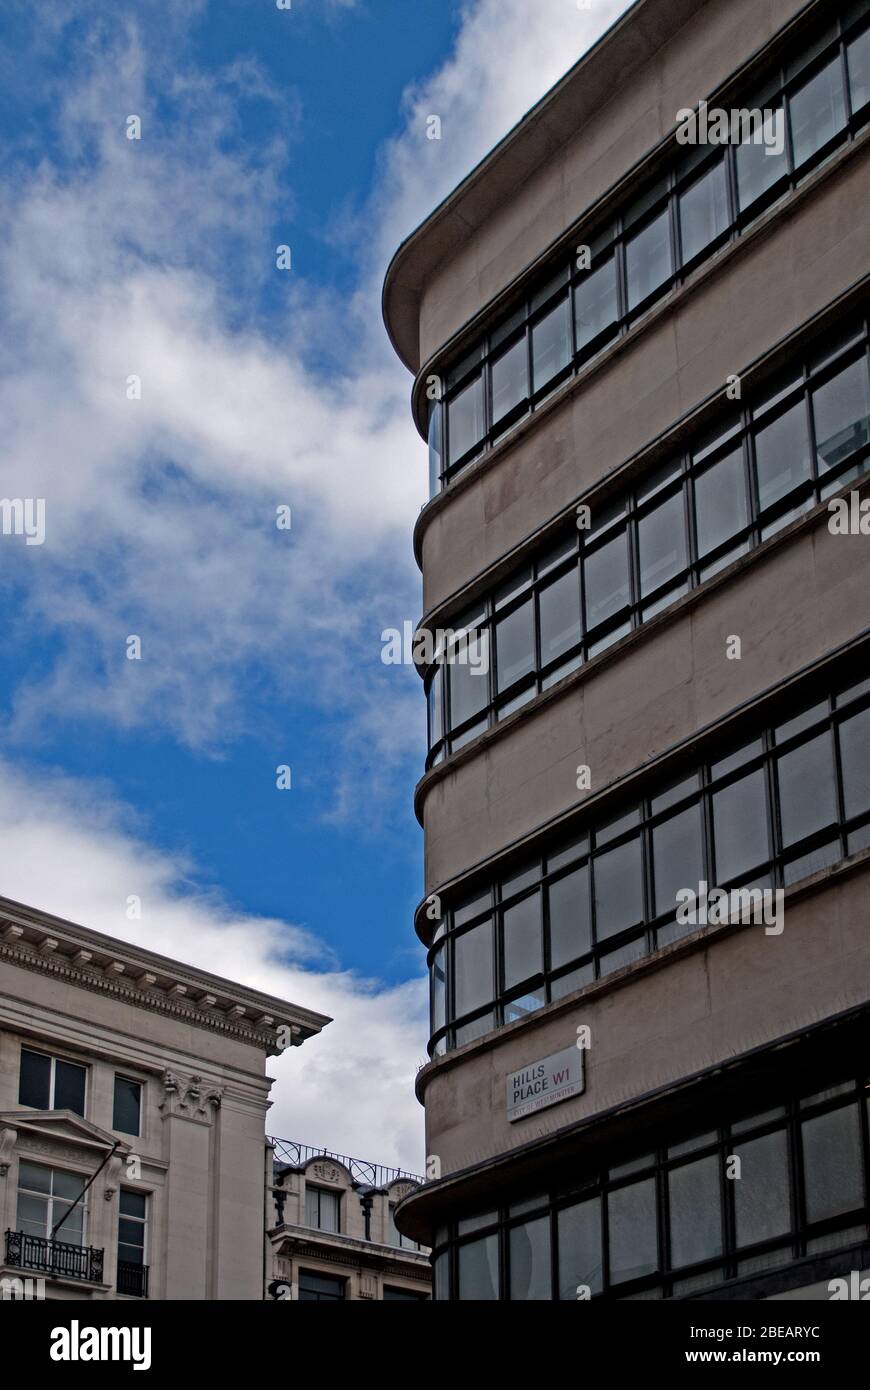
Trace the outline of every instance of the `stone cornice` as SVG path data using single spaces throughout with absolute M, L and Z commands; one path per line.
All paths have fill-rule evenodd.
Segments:
M 0 899 L 0 959 L 21 968 L 56 977 L 86 990 L 111 996 L 127 1004 L 238 1038 L 260 1048 L 267 1054 L 276 1054 L 318 1033 L 331 1019 L 274 997 L 264 995 L 181 963 L 4 899 Z

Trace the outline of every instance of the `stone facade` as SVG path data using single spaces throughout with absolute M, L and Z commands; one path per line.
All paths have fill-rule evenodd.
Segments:
M 162 1299 L 263 1299 L 263 1150 L 271 1080 L 263 1071 L 267 1057 L 314 1036 L 330 1021 L 326 1017 L 10 901 L 0 899 L 0 1232 L 0 1279 L 42 1278 L 44 1296 L 56 1299 L 147 1297 Z M 68 1199 L 93 1179 L 82 1200 L 71 1212 Z

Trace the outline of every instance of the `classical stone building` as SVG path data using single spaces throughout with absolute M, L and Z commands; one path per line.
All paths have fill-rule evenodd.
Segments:
M 263 1073 L 267 1057 L 318 1034 L 329 1018 L 27 907 L 0 898 L 0 1280 L 6 1293 L 65 1299 L 262 1299 L 264 1295 L 262 1232 L 265 1125 L 271 1080 Z
M 398 1227 L 433 1248 L 436 1299 L 829 1297 L 831 1282 L 870 1267 L 870 1050 L 870 493 L 870 236 L 870 3 L 855 0 L 638 0 L 397 251 L 384 283 L 384 316 L 399 357 L 414 374 L 413 415 L 430 448 L 432 495 L 413 538 L 423 577 L 423 630 L 439 635 L 423 675 L 429 708 L 429 755 L 415 801 L 425 833 L 425 894 L 415 921 L 431 972 L 430 1059 L 417 1078 L 427 1124 L 427 1182 L 399 1205 Z
M 421 1179 L 402 1171 L 280 1139 L 271 1140 L 270 1177 L 267 1187 L 266 1225 L 267 1266 L 273 1275 L 266 1292 L 272 1298 L 305 1301 L 348 1301 L 360 1299 L 391 1301 L 422 1301 L 430 1298 L 431 1276 L 429 1253 L 397 1229 L 393 1215 L 398 1202 L 418 1188 Z

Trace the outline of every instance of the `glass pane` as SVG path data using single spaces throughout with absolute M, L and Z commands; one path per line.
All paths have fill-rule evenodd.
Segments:
M 453 944 L 455 1016 L 461 1016 L 490 1001 L 494 997 L 492 970 L 492 923 L 488 921 L 478 925 L 455 939 Z
M 636 837 L 619 846 L 598 855 L 594 861 L 595 924 L 597 941 L 602 940 L 640 922 L 643 916 L 642 876 L 640 840 Z
M 495 425 L 528 395 L 527 343 L 524 336 L 492 361 L 492 416 Z
M 691 888 L 697 893 L 700 881 L 704 877 L 701 816 L 700 807 L 695 805 L 655 827 L 652 831 L 656 914 L 676 911 L 677 895 L 678 889 Z
M 533 975 L 540 973 L 543 968 L 541 930 L 540 892 L 535 893 L 503 912 L 504 968 L 504 985 L 507 990 Z
M 611 257 L 605 264 L 592 271 L 576 285 L 574 293 L 576 343 L 579 351 L 615 321 L 618 312 L 615 261 Z
M 802 1127 L 807 1221 L 813 1222 L 829 1218 L 862 1206 L 864 1201 L 863 1167 L 858 1107 L 851 1105 L 804 1122 Z
M 432 677 L 428 693 L 428 719 L 429 747 L 434 746 L 443 737 L 443 670 L 437 670 Z
M 126 1219 L 121 1217 L 118 1224 L 118 1241 L 130 1249 L 141 1251 L 144 1240 L 144 1223 Z M 125 1255 L 121 1258 L 130 1258 Z
M 584 575 L 586 594 L 586 624 L 588 630 L 619 612 L 629 601 L 629 577 L 626 533 L 622 533 L 586 556 L 584 563 Z
M 738 196 L 740 208 L 745 209 L 768 190 L 787 170 L 787 161 L 784 148 L 777 153 L 777 131 L 781 129 L 781 106 L 774 110 L 773 118 L 769 120 L 763 133 L 765 138 L 757 141 L 749 139 L 743 141 L 738 147 L 736 153 Z
M 320 1229 L 329 1232 L 337 1232 L 339 1228 L 339 1194 L 323 1192 L 320 1195 Z
M 548 892 L 550 945 L 550 968 L 556 969 L 588 951 L 591 947 L 591 928 L 589 906 L 589 887 L 588 866 L 583 867 L 550 884 Z
M 719 1159 L 717 1154 L 672 1170 L 669 1175 L 671 1254 L 671 1268 L 679 1268 L 718 1255 L 722 1250 L 722 1239 Z
M 728 226 L 728 209 L 724 161 L 720 160 L 682 194 L 679 201 L 679 208 L 683 264 L 687 263 L 722 232 Z
M 458 902 L 453 910 L 453 926 L 458 927 L 470 921 L 476 916 L 485 911 L 491 906 L 492 898 L 492 891 L 488 888 L 482 892 L 477 893 Z
M 51 1190 L 51 1169 L 25 1160 L 19 1160 L 19 1189 L 40 1193 L 49 1194 Z
M 852 110 L 856 113 L 870 98 L 870 29 L 867 29 L 847 46 L 847 58 Z
M 116 1076 L 114 1086 L 113 1129 L 135 1136 L 139 1134 L 140 1126 L 141 1087 L 137 1082 Z
M 735 1208 L 737 1245 L 744 1246 L 786 1234 L 791 1230 L 790 1188 L 787 1135 L 783 1129 L 740 1146 L 735 1152 L 740 1161 L 740 1178 L 733 1181 Z
M 484 401 L 482 376 L 477 376 L 451 400 L 448 407 L 449 437 L 449 463 L 453 464 L 482 439 L 484 432 Z
M 50 1104 L 50 1085 L 51 1059 L 47 1056 L 22 1049 L 20 1069 L 18 1103 L 30 1109 L 48 1109 Z
M 645 596 L 684 570 L 687 562 L 685 522 L 682 491 L 679 491 L 665 502 L 641 518 L 638 523 L 641 595 Z
M 660 286 L 669 276 L 672 271 L 669 220 L 668 214 L 665 210 L 634 237 L 627 241 L 625 251 L 629 310 L 633 309 Z
M 780 811 L 784 847 L 788 846 L 837 819 L 832 750 L 830 734 L 826 732 L 779 758 L 778 767 Z
M 82 1193 L 86 1179 L 78 1174 L 56 1170 L 52 1170 L 53 1194 L 57 1197 L 72 1201 L 78 1198 Z
M 569 304 L 567 296 L 532 327 L 533 388 L 535 393 L 552 380 L 570 361 L 571 353 Z
M 504 1024 L 526 1018 L 544 1006 L 547 1002 L 545 987 L 542 983 L 521 996 L 504 1005 Z
M 446 1021 L 445 1002 L 445 958 L 443 945 L 434 959 L 430 968 L 431 1029 L 433 1034 L 443 1027 Z
M 510 1299 L 518 1301 L 549 1301 L 551 1297 L 551 1279 L 549 1217 L 544 1217 L 511 1229 L 509 1235 L 510 1259 Z
M 493 1013 L 489 1012 L 455 1029 L 455 1046 L 460 1047 L 481 1037 L 494 1028 Z
M 484 709 L 489 701 L 489 682 L 487 676 L 489 649 L 489 635 L 484 630 L 477 639 L 471 641 L 459 651 L 448 667 L 450 686 L 450 714 L 451 728 L 455 728 Z
M 698 547 L 698 556 L 703 556 L 721 544 L 744 527 L 748 522 L 742 450 L 738 449 L 695 478 L 694 486 Z
M 127 1190 L 121 1190 L 119 1204 L 120 1213 L 126 1217 L 144 1219 L 146 1215 L 147 1203 L 146 1194 Z
M 611 1192 L 608 1197 L 610 1281 L 616 1283 L 635 1278 L 654 1272 L 658 1266 L 655 1200 L 655 1179 L 650 1179 Z
M 766 860 L 769 856 L 766 786 L 763 768 L 748 775 L 713 795 L 713 814 L 716 861 L 716 882 L 721 885 L 743 872 Z
M 48 1219 L 48 1199 L 27 1195 L 19 1192 L 17 1206 L 17 1228 L 26 1234 L 39 1237 L 45 1237 L 49 1234 Z
M 846 817 L 851 817 L 870 809 L 870 707 L 857 715 L 843 722 L 840 727 L 840 741 Z
M 870 393 L 866 361 L 862 357 L 812 393 L 818 465 L 821 472 L 830 469 L 867 443 L 870 438 Z
M 598 962 L 599 974 L 602 978 L 610 973 L 623 968 L 642 958 L 648 952 L 644 933 L 616 950 L 601 955 Z
M 581 637 L 580 588 L 578 571 L 576 565 L 558 579 L 540 590 L 539 598 L 541 655 L 542 665 L 547 665 L 577 643 Z
M 762 510 L 785 495 L 810 476 L 810 463 L 804 402 L 800 401 L 769 425 L 757 431 L 755 437 L 756 466 L 759 501 Z
M 458 1296 L 460 1300 L 479 1301 L 492 1301 L 498 1299 L 498 1239 L 496 1235 L 491 1235 L 483 1239 L 460 1247 L 458 1253 Z
M 838 55 L 792 95 L 789 104 L 795 167 L 799 167 L 844 126 L 846 117 L 840 60 Z
M 559 1299 L 564 1300 L 578 1300 L 578 1286 L 586 1286 L 592 1295 L 602 1290 L 601 1206 L 599 1197 L 559 1211 L 557 1218 L 559 1272 Z
M 428 433 L 429 467 L 429 477 L 430 497 L 435 495 L 440 489 L 440 479 L 442 471 L 442 434 L 443 408 L 440 402 L 432 402 L 430 410 Z
M 499 691 L 506 689 L 518 679 L 534 670 L 535 662 L 533 612 L 533 603 L 530 597 L 511 613 L 496 623 L 496 647 Z

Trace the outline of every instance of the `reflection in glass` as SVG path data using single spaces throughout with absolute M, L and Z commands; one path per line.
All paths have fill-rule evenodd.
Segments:
M 527 344 L 524 336 L 492 361 L 492 420 L 495 425 L 527 397 L 528 389 Z
M 542 1301 L 551 1299 L 550 1242 L 550 1228 L 549 1217 L 542 1218 L 511 1228 L 509 1235 L 510 1269 L 510 1299 L 518 1301 Z
M 594 861 L 594 885 L 596 937 L 599 941 L 640 922 L 643 916 L 641 857 L 640 840 L 636 836 L 620 846 L 597 855 Z
M 494 1234 L 460 1247 L 458 1253 L 458 1296 L 460 1300 L 479 1301 L 497 1301 L 499 1294 L 498 1269 L 498 1237 Z
M 602 1290 L 601 1206 L 599 1197 L 564 1209 L 558 1213 L 557 1222 L 559 1262 L 559 1297 L 563 1300 L 577 1300 L 579 1285 L 587 1286 L 592 1295 Z
M 755 446 L 759 504 L 762 510 L 785 495 L 811 475 L 804 401 L 800 401 L 771 423 L 755 433 Z
M 666 209 L 635 236 L 627 241 L 625 251 L 629 309 L 633 309 L 657 289 L 669 276 L 672 270 L 669 219 Z
M 821 471 L 832 468 L 867 443 L 870 438 L 870 393 L 866 361 L 862 357 L 812 393 L 818 465 Z
M 624 1187 L 610 1193 L 608 1199 L 610 1278 L 613 1284 L 654 1272 L 658 1266 L 655 1203 L 655 1179 L 648 1179 L 642 1182 Z
M 838 55 L 792 95 L 789 104 L 795 167 L 799 167 L 844 126 L 846 117 L 840 60 Z
M 717 1154 L 669 1171 L 668 1179 L 670 1208 L 671 1268 L 678 1268 L 717 1256 L 722 1253 L 722 1239 L 719 1161 Z
M 640 560 L 640 580 L 641 594 L 645 596 L 673 578 L 685 568 L 687 561 L 685 528 L 682 490 L 638 520 L 638 537 Z
M 455 1016 L 461 1016 L 493 999 L 492 939 L 492 923 L 487 921 L 456 937 L 453 944 Z
M 786 847 L 836 820 L 836 797 L 832 750 L 830 734 L 826 731 L 822 735 L 803 744 L 778 759 L 779 800 L 783 843 Z
M 696 476 L 694 484 L 698 547 L 698 556 L 704 556 L 746 526 L 748 520 L 742 449 L 738 449 L 717 462 L 705 472 Z
M 741 1163 L 740 1180 L 733 1183 L 735 1208 L 737 1245 L 744 1246 L 787 1234 L 791 1228 L 790 1185 L 787 1136 L 783 1129 L 740 1146 L 736 1151 Z
M 498 691 L 505 690 L 518 679 L 532 671 L 535 664 L 533 615 L 533 603 L 530 597 L 511 613 L 496 623 L 496 647 L 498 671 Z M 481 680 L 485 688 L 486 682 Z
M 462 456 L 482 439 L 484 432 L 484 401 L 482 376 L 477 376 L 453 398 L 449 405 L 449 461 L 451 465 L 455 464 Z
M 575 566 L 553 582 L 540 590 L 539 601 L 541 640 L 541 660 L 544 667 L 580 641 L 581 634 L 580 593 L 578 570 Z
M 851 817 L 870 810 L 870 707 L 842 723 L 840 727 L 840 740 L 846 817 Z
M 683 264 L 688 262 L 726 229 L 729 221 L 724 161 L 720 159 L 704 174 L 684 191 L 680 197 L 679 208 Z
M 717 884 L 723 885 L 743 871 L 765 861 L 769 855 L 767 820 L 766 780 L 762 768 L 716 792 L 713 797 L 713 818 Z
M 535 393 L 551 381 L 569 362 L 571 355 L 569 304 L 567 296 L 532 327 L 533 388 Z
M 587 631 L 618 612 L 629 602 L 628 551 L 626 533 L 622 532 L 585 557 L 584 578 L 586 594 Z
M 583 954 L 591 948 L 591 927 L 589 909 L 588 866 L 584 865 L 579 869 L 551 883 L 548 892 L 550 948 L 550 968 L 556 969 Z
M 804 1122 L 802 1128 L 807 1219 L 812 1222 L 829 1218 L 862 1206 L 864 1201 L 862 1148 L 857 1105 L 851 1105 Z
M 615 261 L 612 256 L 606 263 L 588 274 L 576 285 L 574 293 L 576 342 L 578 351 L 595 338 L 617 318 L 617 295 Z
M 541 972 L 543 968 L 541 933 L 540 892 L 535 893 L 503 911 L 504 969 L 504 985 L 507 990 L 533 975 Z

